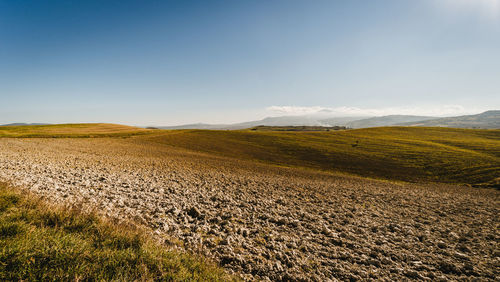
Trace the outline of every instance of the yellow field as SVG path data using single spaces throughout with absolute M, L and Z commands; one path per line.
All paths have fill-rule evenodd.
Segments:
M 48 137 L 52 138 L 63 137 L 93 137 L 116 136 L 128 136 L 148 133 L 150 130 L 130 126 L 102 123 L 90 123 L 86 124 L 66 124 L 46 125 L 24 126 L 0 126 L 0 137 Z
M 199 151 L 241 159 L 252 160 L 284 166 L 304 167 L 329 171 L 349 173 L 369 177 L 417 182 L 441 182 L 493 186 L 498 185 L 498 177 L 500 173 L 500 130 L 483 130 L 436 128 L 397 127 L 383 127 L 366 129 L 326 132 L 215 131 L 197 130 L 173 131 L 154 136 L 143 136 L 144 140 Z
M 499 130 L 461 130 L 457 129 L 393 127 L 329 132 L 308 132 L 180 130 L 176 131 L 152 130 L 137 134 L 101 132 L 100 138 L 0 138 L 0 178 L 22 186 L 52 203 L 79 207 L 83 212 L 94 211 L 104 218 L 129 220 L 143 226 L 168 246 L 173 242 L 195 255 L 184 257 L 175 252 L 169 259 L 160 254 L 161 246 L 150 248 L 112 226 L 99 237 L 94 237 L 96 224 L 74 226 L 81 218 L 36 207 L 29 211 L 7 190 L 0 207 L 7 207 L 0 222 L 4 246 L 4 280 L 35 279 L 40 276 L 72 280 L 81 279 L 132 280 L 136 277 L 179 280 L 225 280 L 224 274 L 197 256 L 208 255 L 226 269 L 249 280 L 306 280 L 315 272 L 317 281 L 366 279 L 399 281 L 407 279 L 452 280 L 474 277 L 482 281 L 496 281 L 496 231 L 499 224 L 499 194 L 497 190 L 429 182 L 444 182 L 494 187 L 499 168 Z M 142 261 L 140 269 L 125 267 Z
M 200 130 L 152 130 L 113 124 L 64 124 L 56 125 L 0 127 L 0 137 L 126 137 L 137 136 L 138 141 L 150 144 L 173 146 L 195 151 L 238 159 L 256 161 L 281 166 L 301 167 L 326 171 L 346 173 L 375 178 L 416 182 L 441 182 L 481 186 L 498 187 L 500 171 L 500 130 L 459 129 L 430 127 L 388 127 L 322 132 L 298 132 L 242 130 L 232 131 Z

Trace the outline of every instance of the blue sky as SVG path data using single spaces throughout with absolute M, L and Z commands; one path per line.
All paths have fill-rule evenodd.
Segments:
M 196 122 L 225 123 L 259 119 L 266 116 L 292 114 L 312 114 L 326 110 L 336 115 L 377 115 L 401 113 L 406 114 L 449 115 L 474 113 L 489 109 L 500 109 L 500 0 L 432 0 L 410 1 L 393 0 L 297 1 L 291 0 L 271 1 L 13 1 L 0 0 L 0 123 L 17 122 L 109 122 L 139 125 L 166 125 Z

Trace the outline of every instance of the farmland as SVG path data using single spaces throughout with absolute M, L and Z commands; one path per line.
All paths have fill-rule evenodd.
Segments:
M 483 130 L 417 129 L 400 127 L 329 132 L 217 131 L 190 130 L 172 131 L 153 130 L 140 134 L 110 137 L 104 132 L 98 138 L 0 138 L 0 177 L 27 189 L 48 202 L 80 207 L 83 213 L 95 212 L 104 218 L 134 222 L 164 239 L 167 246 L 175 242 L 184 249 L 215 260 L 227 271 L 248 280 L 268 278 L 274 280 L 376 279 L 384 277 L 393 280 L 409 278 L 441 280 L 477 277 L 482 280 L 494 280 L 499 276 L 494 264 L 498 256 L 499 190 L 457 185 L 461 183 L 478 186 L 493 181 L 498 174 L 498 131 Z M 457 168 L 467 168 L 474 172 L 462 171 Z

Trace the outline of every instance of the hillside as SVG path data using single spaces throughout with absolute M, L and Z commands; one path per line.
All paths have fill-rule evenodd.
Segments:
M 464 128 L 471 128 L 494 129 L 500 129 L 500 113 L 499 109 L 494 111 L 487 111 L 480 114 L 441 118 L 422 121 L 410 122 L 404 123 L 400 123 L 400 125 L 409 126 L 443 127 Z
M 162 129 L 172 130 L 185 129 L 204 129 L 213 130 L 222 129 L 228 126 L 229 125 L 221 124 L 210 124 L 200 123 L 197 123 L 193 124 L 189 124 L 174 126 L 160 126 L 155 128 Z
M 321 122 L 319 117 L 315 116 L 310 116 L 304 115 L 306 116 L 291 116 L 269 117 L 265 118 L 261 120 L 241 123 L 230 125 L 225 127 L 225 129 L 246 129 L 251 127 L 260 126 L 327 126 L 328 124 Z
M 494 185 L 500 169 L 500 130 L 481 130 L 409 127 L 388 127 L 329 132 L 301 132 L 243 131 L 212 131 L 196 130 L 174 131 L 155 136 L 145 136 L 140 139 L 157 143 L 185 148 L 191 150 L 236 158 L 288 166 L 305 167 L 335 172 L 342 172 L 377 178 L 411 181 L 431 181 L 480 185 Z
M 333 127 L 315 126 L 255 126 L 257 127 L 250 128 L 250 130 L 255 131 L 294 131 L 298 132 L 311 131 L 324 131 L 341 130 L 345 130 L 348 128 L 337 126 Z
M 11 126 L 0 126 L 0 137 L 50 137 L 54 138 L 61 137 L 93 137 L 128 136 L 144 134 L 152 131 L 151 130 L 135 127 L 115 124 L 97 123 L 90 123 L 86 124 L 67 124 L 45 125 L 33 125 Z
M 1 126 L 26 126 L 43 125 L 50 125 L 47 123 L 12 123 L 8 124 L 4 124 L 0 125 Z
M 389 115 L 387 116 L 375 117 L 347 122 L 345 126 L 356 129 L 359 128 L 379 127 L 384 126 L 390 126 L 407 122 L 418 122 L 431 119 L 435 119 L 435 117 L 422 116 L 400 115 Z
M 246 122 L 230 124 L 206 124 L 202 123 L 181 125 L 177 126 L 160 126 L 161 129 L 199 129 L 222 130 L 235 130 L 246 129 L 258 126 L 330 126 L 342 126 L 349 122 L 362 118 L 359 117 L 334 117 L 325 119 L 325 116 L 312 116 L 304 115 L 302 116 L 290 116 L 268 117 L 264 118 L 264 119 Z
M 129 219 L 145 227 L 168 248 L 174 243 L 193 253 L 211 257 L 227 270 L 249 281 L 353 281 L 376 280 L 405 281 L 409 279 L 448 281 L 467 280 L 498 281 L 497 238 L 500 191 L 443 184 L 413 183 L 376 180 L 331 172 L 340 170 L 331 164 L 337 163 L 347 169 L 350 163 L 355 172 L 388 172 L 387 177 L 418 174 L 423 170 L 407 168 L 413 159 L 427 158 L 424 163 L 443 168 L 442 172 L 454 178 L 451 165 L 459 167 L 479 165 L 487 168 L 488 154 L 493 176 L 498 157 L 498 131 L 460 131 L 430 128 L 426 132 L 394 128 L 375 128 L 370 130 L 352 130 L 331 132 L 170 131 L 128 138 L 0 138 L 0 178 L 25 187 L 48 201 L 95 211 L 108 218 Z M 132 280 L 148 271 L 152 280 L 161 280 L 162 270 L 153 267 L 174 265 L 173 270 L 185 270 L 170 279 L 176 281 L 206 280 L 217 273 L 191 262 L 204 261 L 157 256 L 163 249 L 160 244 L 139 253 L 146 262 L 142 264 L 135 263 L 142 258 L 134 256 L 140 248 L 125 232 L 111 233 L 76 219 L 40 208 L 25 213 L 21 205 L 10 208 L 2 229 L 8 238 L 1 249 L 4 253 L 0 267 L 14 265 L 10 270 L 16 274 L 0 280 L 17 280 L 41 273 L 46 274 L 45 280 L 73 280 L 71 273 L 82 273 L 80 280 L 113 280 L 112 271 L 117 270 L 132 274 L 115 280 Z M 450 144 L 439 144 L 438 140 L 446 140 Z M 390 155 L 407 151 L 407 155 Z M 168 271 L 163 277 L 169 282 Z M 466 137 L 466 145 L 459 143 Z
M 220 131 L 210 130 L 182 130 L 178 131 L 158 130 L 150 130 L 114 124 L 64 124 L 59 125 L 0 127 L 0 137 L 124 137 L 137 136 L 139 141 L 179 147 L 192 151 L 199 151 L 220 156 L 263 162 L 283 166 L 291 166 L 354 174 L 369 177 L 417 182 L 442 182 L 475 185 L 498 186 L 498 173 L 500 169 L 500 130 L 481 130 L 413 127 L 391 127 L 336 131 L 299 132 L 294 130 L 302 128 L 274 127 L 257 127 L 253 130 Z
M 346 126 L 352 128 L 363 128 L 387 126 L 425 126 L 429 127 L 433 126 L 463 128 L 471 128 L 500 129 L 500 118 L 499 111 L 488 111 L 477 115 L 440 118 L 428 116 L 398 115 L 391 115 L 372 117 L 326 117 L 322 115 L 287 116 L 269 117 L 260 120 L 231 124 L 206 124 L 202 123 L 181 125 L 177 126 L 160 126 L 161 129 L 199 129 L 222 130 L 236 130 L 245 129 L 257 126 L 323 126 L 327 127 L 336 126 Z

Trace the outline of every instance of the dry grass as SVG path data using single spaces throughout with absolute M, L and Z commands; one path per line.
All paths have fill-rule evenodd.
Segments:
M 69 137 L 125 137 L 150 133 L 153 131 L 151 130 L 129 126 L 113 124 L 99 123 L 89 123 L 87 124 L 68 124 L 46 125 L 22 126 L 4 126 L 0 127 L 0 137 L 20 137 L 24 138 L 35 137 L 46 138 Z
M 440 184 L 414 184 L 379 181 L 298 167 L 290 168 L 242 157 L 227 157 L 215 151 L 209 153 L 180 148 L 181 141 L 204 145 L 236 143 L 233 148 L 243 155 L 247 146 L 265 145 L 261 151 L 264 157 L 272 153 L 260 134 L 246 146 L 238 144 L 233 137 L 221 142 L 227 135 L 215 131 L 213 139 L 185 139 L 186 130 L 127 138 L 101 138 L 31 139 L 9 138 L 0 139 L 0 176 L 25 185 L 35 192 L 55 202 L 82 203 L 82 207 L 91 207 L 112 218 L 131 218 L 158 232 L 181 241 L 186 248 L 205 252 L 219 260 L 224 267 L 254 280 L 279 279 L 325 281 L 334 277 L 340 280 L 381 280 L 402 281 L 408 279 L 496 281 L 498 276 L 496 265 L 498 235 L 499 191 Z M 185 136 L 174 146 L 166 144 L 164 138 L 169 135 Z M 298 134 L 292 134 L 290 139 L 305 145 Z M 270 141 L 281 142 L 286 135 L 278 134 L 279 138 L 269 137 Z M 245 136 L 246 132 L 228 132 Z M 339 135 L 326 140 L 340 140 Z M 291 143 L 288 148 L 295 148 L 298 144 Z M 306 141 L 315 140 L 306 134 Z M 191 213 L 194 206 L 200 213 Z M 358 148 L 365 144 L 360 140 Z M 439 140 L 455 138 L 448 136 Z M 200 134 L 191 137 L 204 137 Z M 280 160 L 287 161 L 283 155 Z
M 369 177 L 417 182 L 439 182 L 491 186 L 498 186 L 497 179 L 500 168 L 500 130 L 483 130 L 436 128 L 395 127 L 323 132 L 313 132 L 229 131 L 193 130 L 173 131 L 160 135 L 146 136 L 142 139 L 166 145 L 170 145 L 207 153 L 286 166 L 304 167 L 329 171 L 337 171 Z
M 0 280 L 6 281 L 23 280 L 63 280 L 106 281 L 115 280 L 130 281 L 135 280 L 146 281 L 159 280 L 224 281 L 234 279 L 225 274 L 223 270 L 208 262 L 203 258 L 176 251 L 171 251 L 155 242 L 140 229 L 131 225 L 113 224 L 91 214 L 84 214 L 77 210 L 49 206 L 35 196 L 24 193 L 0 182 Z
M 322 132 L 301 132 L 248 130 L 230 131 L 200 130 L 152 130 L 113 124 L 64 124 L 58 125 L 0 127 L 0 137 L 128 137 L 135 136 L 147 146 L 151 143 L 180 147 L 190 150 L 244 160 L 257 161 L 280 166 L 302 167 L 333 172 L 339 172 L 359 175 L 364 177 L 415 182 L 440 182 L 490 187 L 500 187 L 498 176 L 500 169 L 500 130 L 459 129 L 430 127 L 388 127 Z

